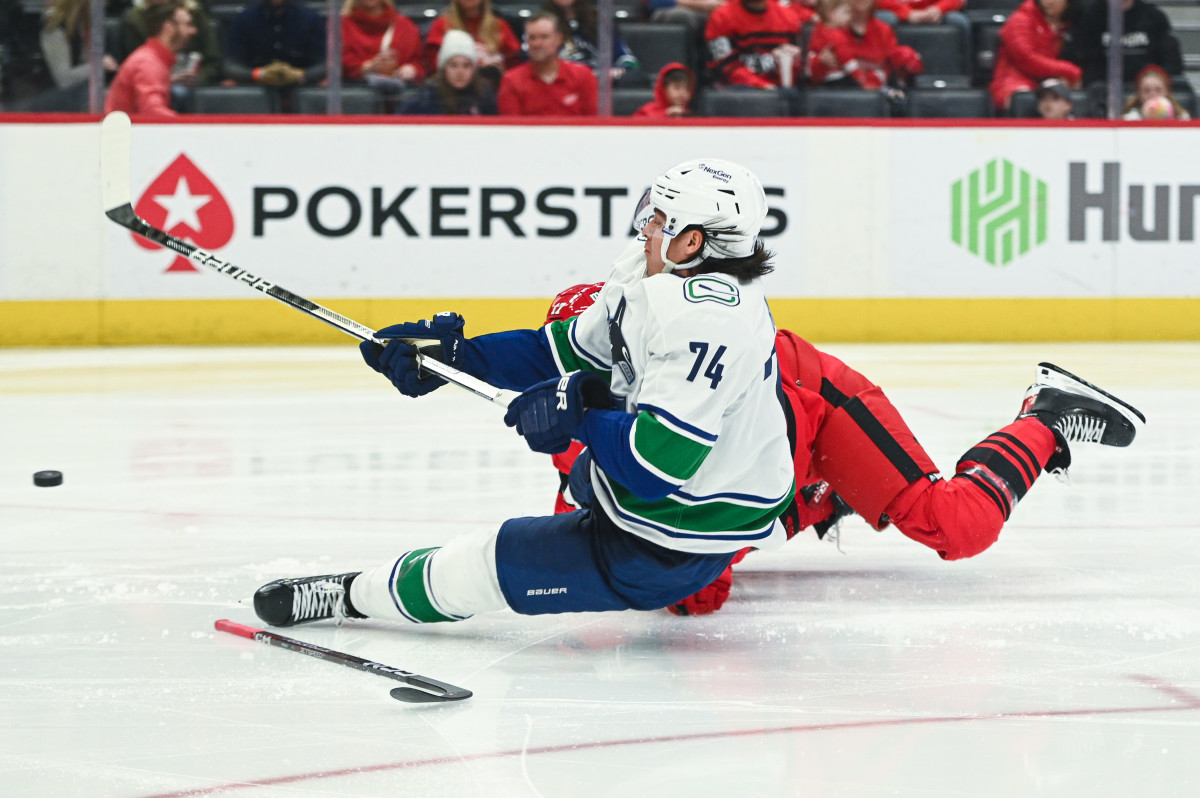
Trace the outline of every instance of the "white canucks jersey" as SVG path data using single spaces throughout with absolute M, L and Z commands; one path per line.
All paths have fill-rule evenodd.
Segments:
M 593 464 L 592 479 L 597 501 L 618 526 L 669 549 L 706 553 L 730 552 L 746 546 L 770 549 L 787 539 L 777 518 L 793 499 L 794 477 L 785 419 L 777 394 L 778 371 L 774 347 L 775 327 L 759 283 L 740 285 L 735 277 L 713 273 L 684 278 L 670 273 L 643 278 L 645 260 L 623 255 L 595 304 L 573 319 L 546 326 L 559 368 L 564 374 L 581 368 L 609 373 L 612 394 L 635 418 L 630 440 L 624 442 L 641 468 L 678 488 L 664 499 L 643 500 Z

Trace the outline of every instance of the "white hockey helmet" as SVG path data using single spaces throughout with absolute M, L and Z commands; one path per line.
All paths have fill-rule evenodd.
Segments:
M 650 189 L 650 201 L 653 207 L 664 214 L 662 254 L 666 272 L 689 268 L 708 257 L 727 258 L 740 258 L 752 255 L 767 212 L 767 206 L 764 189 L 758 177 L 746 167 L 723 159 L 703 158 L 679 164 L 655 178 Z M 690 226 L 700 227 L 704 234 L 704 245 L 698 254 L 686 263 L 676 264 L 667 258 L 667 249 L 671 240 Z

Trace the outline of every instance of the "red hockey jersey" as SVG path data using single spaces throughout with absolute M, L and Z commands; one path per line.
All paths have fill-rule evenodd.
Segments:
M 765 9 L 758 13 L 748 11 L 740 0 L 731 0 L 711 13 L 707 25 L 705 35 L 709 51 L 709 68 L 723 83 L 761 88 L 770 88 L 781 84 L 780 75 L 773 52 L 781 44 L 796 44 L 801 27 L 814 15 L 811 10 L 799 5 L 784 6 L 773 0 L 767 0 Z M 803 67 L 797 59 L 792 68 L 797 78 Z

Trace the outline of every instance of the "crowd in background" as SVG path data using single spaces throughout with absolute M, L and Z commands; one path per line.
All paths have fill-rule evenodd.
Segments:
M 803 114 L 803 95 L 830 90 L 873 92 L 887 98 L 888 115 L 905 115 L 905 92 L 942 87 L 987 89 L 993 114 L 1068 119 L 1080 114 L 1080 98 L 1100 98 L 1108 61 L 1108 9 L 1105 0 L 1025 0 L 1004 13 L 990 74 L 932 75 L 927 62 L 939 54 L 903 43 L 906 31 L 924 25 L 959 34 L 938 44 L 970 49 L 976 40 L 961 0 L 647 0 L 627 17 L 684 29 L 693 56 L 646 69 L 657 53 L 631 50 L 614 24 L 610 52 L 600 53 L 600 23 L 595 0 L 546 0 L 541 7 L 524 7 L 524 16 L 507 15 L 488 0 L 452 0 L 435 18 L 405 16 L 390 0 L 345 0 L 340 11 L 342 85 L 370 87 L 380 112 L 423 115 L 596 116 L 600 79 L 618 90 L 637 89 L 645 101 L 624 113 L 663 119 L 701 114 L 697 97 L 709 92 L 779 94 L 783 113 Z M 273 93 L 278 111 L 293 111 L 295 89 L 327 85 L 327 23 L 320 7 L 301 0 L 255 0 L 218 20 L 215 7 L 194 0 L 109 0 L 103 64 L 106 75 L 105 109 L 162 117 L 193 111 L 193 96 L 200 86 L 258 86 Z M 19 108 L 22 90 L 68 91 L 89 80 L 90 0 L 52 0 L 33 29 L 20 23 L 19 0 L 0 0 L 0 57 L 6 106 Z M 1120 115 L 1127 119 L 1188 119 L 1192 94 L 1183 74 L 1183 57 L 1167 16 L 1147 0 L 1124 0 L 1124 32 L 1120 43 L 1128 100 Z

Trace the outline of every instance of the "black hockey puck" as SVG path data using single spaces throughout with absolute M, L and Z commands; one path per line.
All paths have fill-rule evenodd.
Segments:
M 48 470 L 34 473 L 33 477 L 33 481 L 36 486 L 43 487 L 49 487 L 58 486 L 63 483 L 63 475 L 60 471 Z

